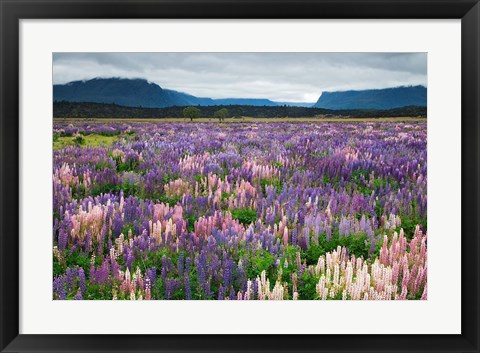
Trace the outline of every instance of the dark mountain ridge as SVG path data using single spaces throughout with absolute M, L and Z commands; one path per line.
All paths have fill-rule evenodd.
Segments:
M 407 106 L 427 106 L 427 87 L 420 86 L 404 86 L 392 88 L 363 90 L 355 90 L 331 92 L 326 91 L 322 93 L 316 104 L 313 107 L 329 109 L 389 109 Z
M 209 102 L 208 98 L 204 99 L 195 97 L 184 93 L 171 90 L 163 89 L 158 85 L 147 81 L 143 79 L 103 78 L 94 78 L 94 79 L 82 81 L 75 81 L 62 85 L 53 85 L 53 95 L 54 101 L 86 102 L 99 103 L 111 103 L 125 106 L 154 108 L 159 107 L 165 107 L 173 105 L 197 105 Z
M 156 84 L 143 79 L 107 78 L 93 78 L 95 79 L 80 81 L 75 81 L 65 84 L 57 84 L 53 86 L 53 96 L 54 102 L 64 101 L 73 102 L 84 102 L 114 104 L 133 107 L 158 108 L 173 106 L 200 106 L 223 105 L 242 105 L 265 106 L 274 106 L 281 105 L 268 99 L 248 98 L 237 98 L 217 99 L 197 97 L 189 94 L 163 88 Z M 306 103 L 280 103 L 294 106 L 302 104 L 312 104 Z

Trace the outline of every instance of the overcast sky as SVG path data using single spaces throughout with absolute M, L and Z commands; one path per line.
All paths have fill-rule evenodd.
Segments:
M 404 85 L 427 85 L 427 53 L 422 53 L 53 53 L 53 84 L 103 77 L 143 78 L 158 84 L 162 87 L 188 93 L 199 97 L 222 98 L 267 98 L 275 101 L 298 102 L 316 102 L 322 91 L 329 91 L 394 87 Z

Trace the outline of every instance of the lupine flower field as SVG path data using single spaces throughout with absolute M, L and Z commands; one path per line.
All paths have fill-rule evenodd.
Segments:
M 55 121 L 53 133 L 53 299 L 58 300 L 333 300 L 427 300 L 427 122 L 300 123 L 288 122 L 254 123 L 187 123 L 83 122 Z

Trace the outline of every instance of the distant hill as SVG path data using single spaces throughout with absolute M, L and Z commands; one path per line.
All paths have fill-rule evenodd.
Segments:
M 357 90 L 330 92 L 323 92 L 314 107 L 328 109 L 389 109 L 407 106 L 427 106 L 427 89 L 423 86 L 404 86 L 400 87 L 383 89 Z
M 296 107 L 290 106 L 263 106 L 241 105 L 230 105 L 228 109 L 230 117 L 276 118 L 281 117 L 295 118 L 310 117 L 348 117 L 365 118 L 388 117 L 427 117 L 427 107 L 405 107 L 386 110 L 331 110 L 319 108 Z M 64 102 L 55 102 L 53 105 L 53 114 L 54 118 L 123 118 L 127 119 L 132 118 L 182 118 L 184 107 L 176 106 L 161 108 L 148 108 L 128 107 L 112 104 Z M 222 106 L 200 106 L 200 117 L 207 118 L 212 118 L 214 114 Z
M 66 101 L 69 102 L 84 102 L 114 104 L 132 107 L 157 108 L 161 108 L 173 106 L 202 106 L 225 105 L 277 106 L 285 104 L 295 106 L 305 104 L 312 105 L 308 103 L 280 103 L 274 102 L 268 99 L 244 98 L 213 99 L 209 98 L 203 98 L 176 91 L 163 88 L 156 84 L 143 79 L 107 78 L 94 78 L 94 79 L 82 81 L 75 81 L 65 84 L 58 84 L 53 86 L 53 98 L 54 102 Z
M 245 98 L 229 98 L 225 99 L 213 99 L 214 104 L 207 104 L 209 105 L 241 105 L 262 106 L 277 106 L 278 104 L 268 99 L 257 99 L 251 98 L 253 99 Z
M 101 103 L 108 103 L 134 107 L 145 107 L 149 108 L 164 107 L 175 105 L 199 105 L 203 103 L 209 103 L 208 99 L 203 100 L 187 94 L 171 90 L 163 89 L 158 85 L 143 79 L 101 78 L 90 79 L 92 80 L 80 81 L 75 81 L 62 85 L 53 85 L 53 95 L 54 101 L 84 102 Z
M 276 101 L 274 102 L 278 105 L 281 105 L 301 107 L 311 107 L 316 103 L 308 102 L 280 102 Z

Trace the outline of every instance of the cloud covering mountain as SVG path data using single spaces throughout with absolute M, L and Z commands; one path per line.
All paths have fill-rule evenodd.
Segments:
M 255 53 L 243 53 L 53 53 L 53 84 L 63 84 L 73 81 L 102 77 L 145 78 L 163 87 L 177 91 L 186 92 L 197 97 L 209 97 L 214 99 L 259 97 L 278 102 L 308 102 L 315 103 L 322 92 L 374 89 L 413 85 L 427 85 L 427 53 L 303 53 L 299 52 Z

